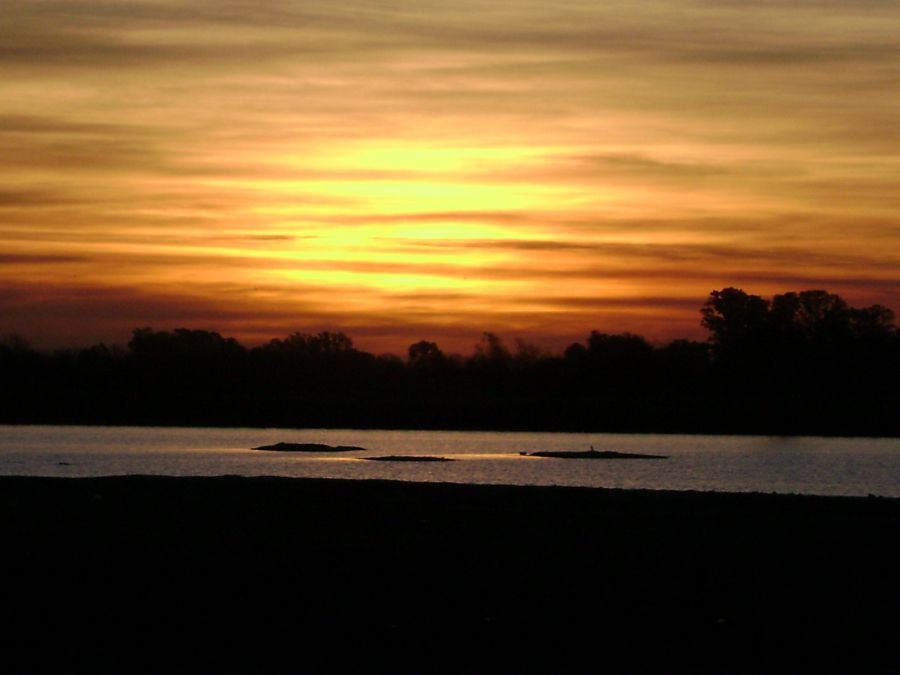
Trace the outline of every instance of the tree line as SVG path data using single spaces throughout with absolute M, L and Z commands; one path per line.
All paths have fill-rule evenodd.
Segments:
M 376 355 L 357 349 L 343 332 L 297 333 L 252 348 L 210 330 L 137 328 L 125 349 L 103 344 L 49 353 L 32 350 L 23 339 L 10 335 L 0 343 L 0 422 L 235 426 L 625 431 L 724 433 L 900 435 L 900 399 L 896 384 L 900 370 L 900 336 L 890 309 L 877 305 L 855 309 L 837 295 L 818 290 L 784 293 L 769 300 L 732 287 L 712 292 L 700 309 L 701 323 L 710 333 L 707 341 L 677 340 L 657 346 L 637 334 L 594 332 L 555 355 L 518 340 L 512 345 L 487 332 L 469 356 L 446 354 L 437 343 L 425 340 L 409 345 L 405 359 L 392 355 Z

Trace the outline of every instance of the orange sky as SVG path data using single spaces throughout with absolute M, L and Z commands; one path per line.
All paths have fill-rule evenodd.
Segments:
M 502 3 L 422 0 L 252 2 L 148 0 L 37 0 L 5 4 L 0 25 L 0 334 L 17 331 L 41 347 L 125 340 L 134 326 L 209 328 L 254 343 L 295 331 L 344 330 L 365 350 L 402 352 L 414 340 L 433 338 L 448 349 L 467 352 L 484 329 L 558 349 L 592 330 L 640 332 L 654 340 L 701 336 L 698 309 L 711 289 L 734 285 L 762 294 L 822 287 L 856 304 L 882 303 L 900 311 L 900 11 L 897 0 L 759 2 L 514 0 Z

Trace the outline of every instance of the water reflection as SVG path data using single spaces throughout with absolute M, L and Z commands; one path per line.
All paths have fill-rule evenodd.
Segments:
M 900 440 L 875 439 L 702 436 L 644 434 L 633 435 L 345 430 L 305 430 L 31 426 L 0 427 L 0 475 L 86 476 L 133 474 L 188 475 L 255 475 L 363 479 L 386 479 L 472 483 L 546 485 L 861 495 L 872 494 L 900 497 Z M 589 461 L 528 457 L 518 453 L 542 450 L 584 450 L 592 445 L 598 450 L 669 455 L 668 461 Z M 280 441 L 363 446 L 366 450 L 333 455 L 254 451 L 251 447 Z M 362 458 L 379 455 L 443 455 L 459 461 L 438 464 L 369 462 Z

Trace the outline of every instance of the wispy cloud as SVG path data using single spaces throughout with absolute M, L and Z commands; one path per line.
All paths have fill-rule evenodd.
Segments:
M 562 342 L 598 321 L 660 336 L 698 329 L 690 305 L 716 287 L 737 282 L 763 293 L 815 285 L 900 309 L 897 268 L 900 245 L 900 9 L 894 0 L 788 2 L 517 0 L 505 2 L 414 0 L 291 0 L 274 4 L 232 0 L 44 0 L 6 3 L 0 28 L 0 296 L 6 304 L 0 329 L 91 336 L 134 322 L 215 322 L 258 337 L 303 316 L 305 324 L 348 328 L 383 345 L 434 330 L 460 343 L 487 327 Z

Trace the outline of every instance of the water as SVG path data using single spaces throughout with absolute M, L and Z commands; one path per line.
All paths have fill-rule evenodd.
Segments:
M 900 439 L 872 439 L 674 435 L 350 430 L 307 430 L 42 426 L 0 426 L 0 475 L 65 476 L 95 476 L 137 474 L 188 476 L 236 475 L 408 480 L 489 484 L 550 485 L 688 490 L 747 491 L 833 495 L 874 495 L 900 497 Z M 554 450 L 586 450 L 592 444 L 595 449 L 669 455 L 669 460 L 593 461 L 522 457 L 519 451 Z M 251 447 L 280 441 L 356 445 L 368 450 L 337 455 L 316 455 L 253 451 Z M 442 463 L 392 463 L 364 461 L 362 457 L 390 454 L 439 455 L 460 461 Z

